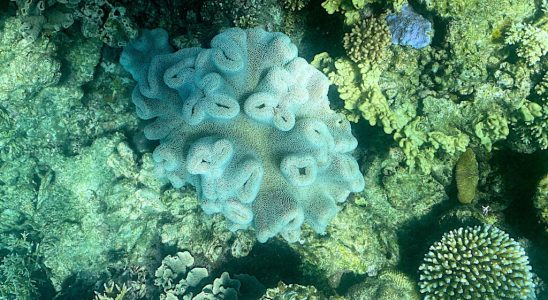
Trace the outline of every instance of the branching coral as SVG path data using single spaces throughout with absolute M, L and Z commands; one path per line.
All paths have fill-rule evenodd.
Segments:
M 390 109 L 384 96 L 380 91 L 377 83 L 379 71 L 378 69 L 371 69 L 365 66 L 361 68 L 350 60 L 342 58 L 334 60 L 326 53 L 321 53 L 316 56 L 312 64 L 319 68 L 327 75 L 329 79 L 338 89 L 340 96 L 344 103 L 348 119 L 352 121 L 357 122 L 361 116 L 368 121 L 374 127 L 378 122 L 383 128 L 386 133 L 392 132 L 395 128 L 395 117 Z
M 426 299 L 446 299 L 446 297 L 464 299 L 531 299 L 535 298 L 532 275 L 527 256 L 523 248 L 505 232 L 492 226 L 476 226 L 453 230 L 443 235 L 441 240 L 430 247 L 429 252 L 425 255 L 424 262 L 419 268 L 420 274 L 419 286 Z
M 548 32 L 533 25 L 521 23 L 516 23 L 510 27 L 505 38 L 505 43 L 509 45 L 516 45 L 517 47 L 516 52 L 518 56 L 526 60 L 529 65 L 535 65 L 548 51 Z
M 401 129 L 397 130 L 394 134 L 394 139 L 399 145 L 407 157 L 406 162 L 410 168 L 418 168 L 422 172 L 428 174 L 432 167 L 432 163 L 434 156 L 437 151 L 443 152 L 452 156 L 457 153 L 464 152 L 469 142 L 469 137 L 458 129 L 454 129 L 453 135 L 448 135 L 439 131 L 429 131 L 424 117 L 418 117 Z
M 381 16 L 370 17 L 362 20 L 353 26 L 350 33 L 346 33 L 343 39 L 343 44 L 349 58 L 357 63 L 376 65 L 383 62 L 388 57 L 390 53 L 388 48 L 391 43 L 391 36 L 389 27 L 385 19 L 386 15 L 379 15 Z

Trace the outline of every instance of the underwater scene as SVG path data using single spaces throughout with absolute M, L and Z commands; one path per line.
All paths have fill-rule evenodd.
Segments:
M 83 300 L 157 300 L 375 300 L 548 299 L 548 0 L 0 0 L 0 300 L 52 299 Z

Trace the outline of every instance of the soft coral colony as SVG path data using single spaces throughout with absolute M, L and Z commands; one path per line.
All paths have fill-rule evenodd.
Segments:
M 364 181 L 357 163 L 350 153 L 357 145 L 357 140 L 351 135 L 349 121 L 330 109 L 327 94 L 329 83 L 325 76 L 297 55 L 297 49 L 284 34 L 267 32 L 261 29 L 235 29 L 225 30 L 211 41 L 212 49 L 188 48 L 172 53 L 166 32 L 160 29 L 143 32 L 140 38 L 130 43 L 123 52 L 120 61 L 139 83 L 131 96 L 141 118 L 156 120 L 145 128 L 147 138 L 161 141 L 153 155 L 160 175 L 170 180 L 175 187 L 182 187 L 186 182 L 194 185 L 202 202 L 202 207 L 206 213 L 222 213 L 230 222 L 230 229 L 255 228 L 258 240 L 264 242 L 279 233 L 288 241 L 299 241 L 301 226 L 306 221 L 317 233 L 324 233 L 327 226 L 338 210 L 337 203 L 344 202 L 349 193 L 363 191 Z

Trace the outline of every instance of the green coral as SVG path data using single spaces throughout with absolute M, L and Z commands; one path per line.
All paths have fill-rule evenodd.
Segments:
M 286 9 L 293 11 L 298 11 L 304 8 L 310 1 L 311 0 L 281 0 L 281 2 Z
M 516 45 L 516 52 L 519 57 L 524 59 L 531 66 L 539 62 L 544 55 L 548 52 L 548 32 L 531 24 L 515 23 L 508 30 L 505 39 L 505 43 L 509 45 Z
M 394 138 L 405 154 L 407 158 L 406 163 L 411 168 L 418 168 L 424 173 L 429 173 L 432 168 L 432 162 L 437 151 L 442 152 L 450 156 L 454 156 L 455 154 L 464 152 L 469 143 L 469 137 L 458 129 L 454 129 L 451 136 L 439 131 L 430 131 L 425 123 L 425 117 L 418 117 L 409 123 L 404 127 L 394 133 Z
M 519 141 L 520 144 L 525 144 L 528 148 L 524 152 L 530 152 L 537 150 L 544 150 L 548 149 L 548 102 L 543 103 L 542 105 L 531 101 L 525 100 L 518 109 L 516 115 L 518 116 L 512 120 L 513 133 Z
M 494 113 L 489 115 L 479 122 L 475 124 L 474 129 L 475 134 L 479 138 L 481 143 L 487 150 L 487 151 L 491 151 L 495 142 L 506 139 L 509 133 L 508 120 L 500 114 Z
M 533 199 L 534 207 L 536 208 L 538 217 L 539 217 L 540 221 L 544 228 L 544 234 L 548 236 L 548 173 L 540 180 L 537 186 L 535 195 Z
M 360 18 L 359 11 L 364 8 L 366 4 L 375 1 L 363 0 L 327 0 L 322 3 L 322 7 L 330 14 L 334 14 L 335 12 L 339 12 L 343 14 L 345 18 L 345 24 L 350 25 L 356 23 Z
M 31 241 L 27 232 L 22 232 L 19 236 L 15 234 L 10 234 L 0 231 L 0 299 L 36 299 L 40 297 L 39 287 L 45 282 L 39 278 L 42 271 L 41 256 L 39 249 L 39 244 Z M 0 206 L 0 212 L 6 212 Z M 3 222 L 6 215 L 2 215 L 2 222 Z
M 302 299 L 313 300 L 321 300 L 325 299 L 334 300 L 343 300 L 338 297 L 331 297 L 327 298 L 313 286 L 305 286 L 297 284 L 286 284 L 280 281 L 277 286 L 278 287 L 268 289 L 265 293 L 259 300 L 269 300 L 273 299 L 280 300 L 298 300 Z
M 487 225 L 455 229 L 444 234 L 441 240 L 430 247 L 429 251 L 425 256 L 423 264 L 419 268 L 420 276 L 419 289 L 426 299 L 444 299 L 451 297 L 462 299 L 535 299 L 533 277 L 527 256 L 523 248 L 506 233 L 495 227 Z
M 340 97 L 344 102 L 348 120 L 356 122 L 362 117 L 367 120 L 374 127 L 378 122 L 383 128 L 386 133 L 392 132 L 395 128 L 395 117 L 389 107 L 385 97 L 380 91 L 377 83 L 380 70 L 376 69 L 372 69 L 367 66 L 360 66 L 345 58 L 333 59 L 326 53 L 320 53 L 314 59 L 312 64 L 324 72 L 332 83 L 337 87 Z

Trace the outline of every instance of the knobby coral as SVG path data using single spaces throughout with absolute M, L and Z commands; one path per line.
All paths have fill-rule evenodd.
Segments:
M 299 239 L 301 225 L 306 221 L 317 233 L 323 233 L 331 218 L 338 212 L 337 203 L 345 201 L 350 192 L 362 191 L 365 183 L 355 160 L 349 153 L 358 145 L 356 139 L 352 136 L 349 123 L 344 117 L 330 109 L 327 94 L 329 84 L 326 77 L 297 55 L 297 49 L 284 34 L 267 32 L 259 28 L 245 30 L 234 28 L 217 35 L 211 42 L 212 49 L 188 48 L 172 53 L 165 30 L 144 31 L 140 37 L 125 48 L 120 61 L 138 83 L 132 95 L 139 117 L 156 120 L 145 128 L 146 138 L 161 141 L 153 154 L 159 175 L 165 177 L 177 188 L 189 183 L 195 186 L 202 201 L 201 206 L 206 213 L 222 213 L 231 223 L 231 230 L 255 228 L 258 240 L 264 242 L 279 233 L 288 241 L 295 241 Z

